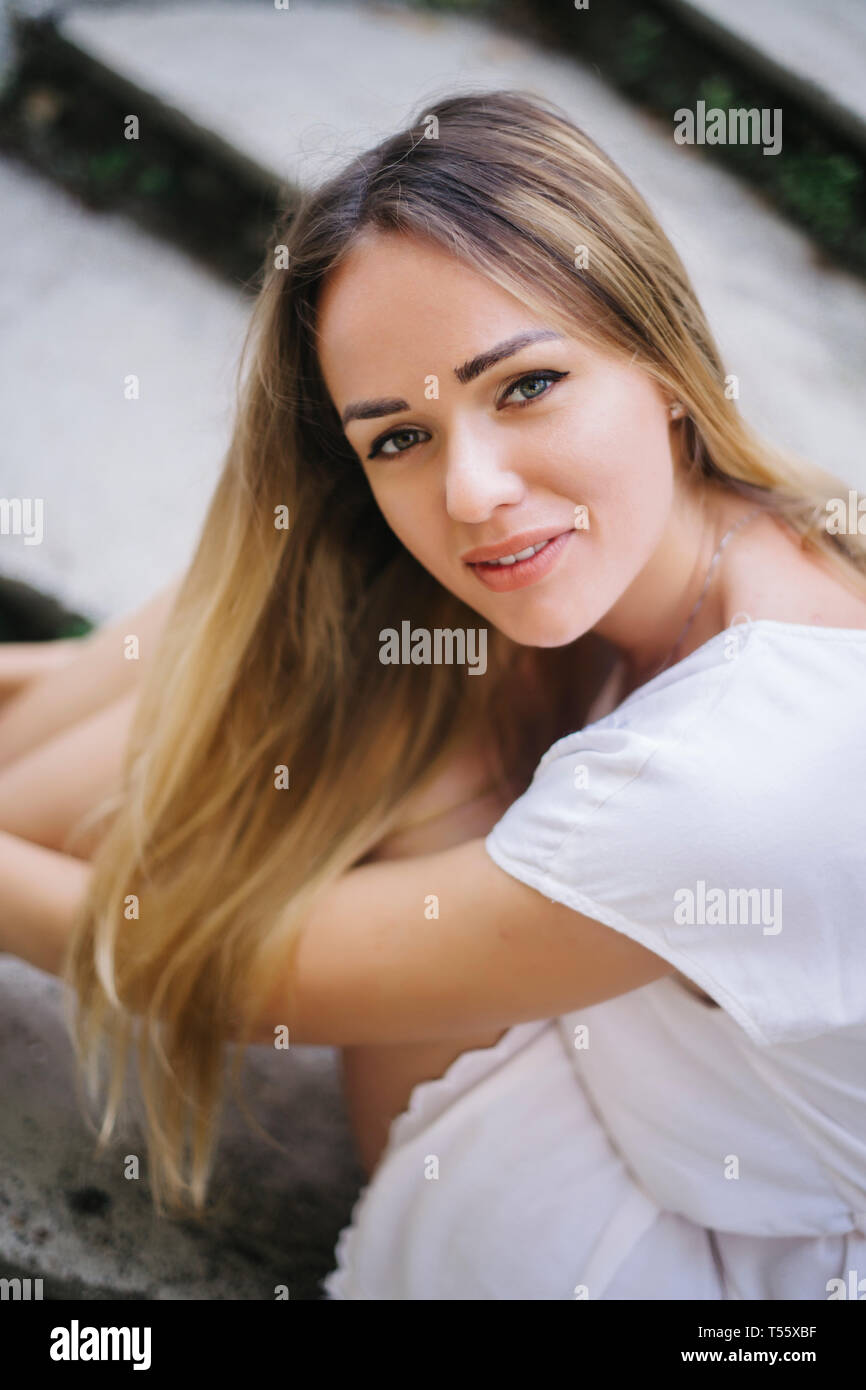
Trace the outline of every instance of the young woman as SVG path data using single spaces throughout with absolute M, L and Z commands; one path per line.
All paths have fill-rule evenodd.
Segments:
M 153 1197 L 204 1205 L 226 1042 L 325 1043 L 343 1047 L 348 1104 L 369 1175 L 323 1291 L 334 1299 L 825 1299 L 866 1266 L 866 965 L 857 944 L 864 904 L 861 693 L 866 667 L 866 546 L 855 530 L 828 527 L 828 502 L 848 486 L 779 455 L 748 432 L 725 388 L 724 367 L 681 263 L 632 185 L 557 109 L 515 92 L 447 99 L 347 167 L 280 226 L 253 319 L 254 353 L 230 450 L 193 559 L 159 624 L 141 685 L 76 716 L 103 751 L 78 811 L 89 810 L 92 862 L 68 854 L 76 807 L 57 817 L 26 796 L 76 733 L 54 715 L 50 742 L 8 762 L 0 781 L 0 944 L 66 976 L 76 990 L 75 1042 L 94 1091 L 103 1041 L 111 1063 L 103 1139 L 117 1118 L 128 1047 L 135 1045 L 147 1113 Z M 0 725 L 0 757 L 34 734 L 27 707 L 64 681 L 49 675 L 12 700 Z M 66 669 L 85 690 L 87 650 Z

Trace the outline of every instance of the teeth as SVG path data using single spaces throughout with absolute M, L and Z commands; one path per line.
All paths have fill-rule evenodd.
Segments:
M 544 540 L 536 545 L 527 547 L 513 555 L 504 556 L 492 561 L 483 562 L 492 565 L 508 566 L 520 561 L 530 558 L 534 554 L 538 552 L 548 544 L 548 540 Z

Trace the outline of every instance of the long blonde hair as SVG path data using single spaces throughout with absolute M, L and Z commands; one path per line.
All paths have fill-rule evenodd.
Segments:
M 235 1073 L 253 1027 L 258 963 L 277 940 L 286 945 L 287 979 L 298 924 L 316 893 L 361 859 L 398 820 L 402 801 L 462 739 L 484 733 L 493 752 L 492 775 L 514 796 L 524 788 L 540 755 L 557 737 L 580 726 L 609 665 L 609 650 L 590 632 L 572 649 L 524 649 L 493 631 L 485 680 L 469 680 L 462 666 L 381 665 L 378 633 L 400 618 L 427 629 L 474 627 L 478 615 L 438 584 L 393 535 L 379 512 L 322 380 L 315 347 L 317 301 L 322 284 L 365 228 L 430 238 L 555 323 L 601 348 L 624 353 L 687 406 L 683 443 L 690 478 L 762 501 L 787 520 L 851 580 L 866 582 L 864 539 L 826 534 L 825 505 L 840 480 L 785 457 L 754 437 L 725 393 L 720 355 L 680 260 L 638 193 L 611 160 L 555 106 L 518 92 L 482 92 L 443 99 L 284 214 L 275 229 L 240 365 L 235 429 L 196 549 L 143 685 L 127 751 L 122 794 L 104 810 L 107 829 L 93 860 L 92 883 L 70 942 L 64 972 L 74 991 L 73 1041 L 91 1100 L 99 1092 L 101 1047 L 107 1045 L 107 1092 L 99 1143 L 107 1142 L 118 1117 L 130 1047 L 137 1055 L 154 1202 L 202 1212 L 212 1164 L 226 1047 L 240 1041 Z M 581 683 L 566 690 L 564 659 Z

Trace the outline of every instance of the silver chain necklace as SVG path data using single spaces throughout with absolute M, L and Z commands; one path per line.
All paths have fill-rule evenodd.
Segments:
M 765 510 L 763 506 L 758 506 L 750 512 L 726 532 L 710 562 L 701 593 L 686 621 L 669 655 L 656 670 L 642 680 L 641 685 L 654 678 L 671 663 L 682 643 L 706 596 L 713 573 L 725 546 L 734 534 L 757 515 Z

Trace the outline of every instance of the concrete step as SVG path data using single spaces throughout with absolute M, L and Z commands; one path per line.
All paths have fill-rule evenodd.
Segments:
M 70 607 L 100 621 L 132 611 L 187 564 L 228 440 L 234 366 L 248 315 L 248 301 L 221 280 L 116 214 L 96 216 L 23 168 L 0 162 L 0 243 L 4 260 L 0 305 L 0 398 L 5 423 L 0 485 L 3 497 L 43 499 L 42 543 L 29 544 L 23 535 L 0 535 L 0 573 L 49 591 Z M 124 381 L 130 374 L 139 377 L 139 399 L 126 399 Z
M 657 0 L 663 9 L 711 39 L 755 71 L 771 77 L 821 114 L 836 122 L 862 143 L 866 143 L 866 83 L 862 80 L 866 55 L 866 7 L 858 0 L 792 0 Z M 31 17 L 97 10 L 150 10 L 149 0 L 7 0 L 14 12 Z M 237 9 L 261 7 L 260 0 L 233 0 Z M 499 6 L 499 16 L 511 7 Z M 296 9 L 295 0 L 291 0 L 290 9 Z
M 785 0 L 664 0 L 666 7 L 688 19 L 743 62 L 771 78 L 866 148 L 866 6 L 855 0 Z
M 45 1299 L 83 1300 L 136 1299 L 274 1301 L 276 1285 L 288 1285 L 290 1300 L 319 1300 L 321 1279 L 334 1267 L 334 1247 L 364 1178 L 355 1161 L 340 1090 L 337 1053 L 328 1047 L 250 1048 L 240 1082 L 245 1106 L 272 1142 L 251 1127 L 236 1101 L 226 1105 L 205 1224 L 155 1216 L 147 1181 L 147 1160 L 136 1088 L 131 1081 L 126 1093 L 136 1101 L 131 1114 L 101 1156 L 95 1154 L 95 1135 L 83 1118 L 64 1014 L 64 990 L 59 981 L 7 955 L 0 957 L 0 1276 L 43 1279 Z M 130 1154 L 139 1158 L 137 1175 L 126 1159 Z

